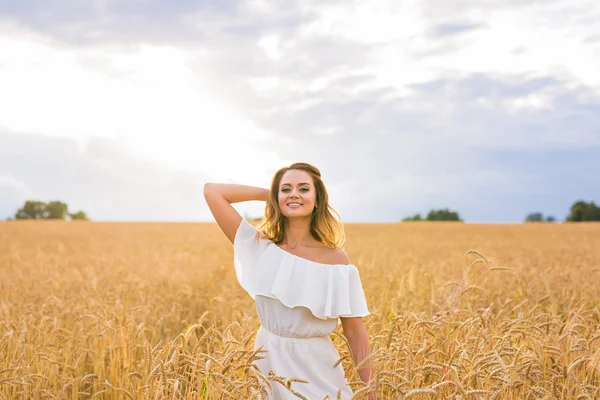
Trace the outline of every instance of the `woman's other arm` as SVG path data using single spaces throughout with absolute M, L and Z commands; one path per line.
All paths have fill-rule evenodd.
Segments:
M 350 317 L 346 318 L 342 317 L 341 319 L 344 333 L 350 346 L 353 359 L 355 366 L 357 366 L 366 358 L 371 354 L 370 349 L 368 333 L 361 317 Z M 372 366 L 367 362 L 358 372 L 361 380 L 366 384 L 371 384 L 374 379 L 374 372 Z M 368 400 L 373 400 L 376 398 L 375 393 L 368 396 Z
M 349 343 L 354 363 L 356 367 L 366 358 L 371 354 L 368 333 L 364 324 L 362 317 L 340 317 L 344 333 Z M 369 363 L 365 363 L 358 372 L 362 381 L 368 385 L 374 380 L 374 373 L 373 369 Z M 337 260 L 340 264 L 352 264 L 345 251 L 342 250 L 337 252 L 339 257 Z M 367 400 L 376 400 L 376 395 L 372 393 L 367 398 Z
M 211 183 L 205 183 L 203 193 L 210 210 L 219 226 L 228 239 L 233 243 L 237 229 L 241 222 L 242 217 L 231 204 L 246 201 L 267 201 L 269 190 L 264 188 L 237 184 Z

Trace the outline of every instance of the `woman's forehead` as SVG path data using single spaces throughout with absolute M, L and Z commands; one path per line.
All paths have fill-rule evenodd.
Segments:
M 295 186 L 299 186 L 304 184 L 311 185 L 313 184 L 313 180 L 311 175 L 305 171 L 297 170 L 290 170 L 285 172 L 281 179 L 280 186 L 287 185 Z

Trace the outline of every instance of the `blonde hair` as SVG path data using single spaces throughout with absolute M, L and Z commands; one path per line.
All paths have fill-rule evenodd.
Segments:
M 281 179 L 285 172 L 292 170 L 299 170 L 304 171 L 311 175 L 313 179 L 316 194 L 315 207 L 311 215 L 310 230 L 311 235 L 319 242 L 329 247 L 334 248 L 342 249 L 346 239 L 344 228 L 340 216 L 328 203 L 328 195 L 320 173 L 319 169 L 307 163 L 298 162 L 286 167 L 279 169 L 274 175 L 272 179 L 263 217 L 258 228 L 265 238 L 270 240 L 277 244 L 283 241 L 287 219 L 282 213 L 279 207 L 278 198 Z M 334 218 L 333 214 L 337 215 L 338 219 Z

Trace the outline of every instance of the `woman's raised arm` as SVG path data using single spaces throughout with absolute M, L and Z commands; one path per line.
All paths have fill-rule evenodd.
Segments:
M 231 204 L 246 201 L 267 201 L 269 190 L 264 188 L 237 184 L 211 183 L 205 183 L 203 193 L 210 210 L 219 226 L 228 239 L 233 243 L 237 229 L 241 222 L 242 217 Z

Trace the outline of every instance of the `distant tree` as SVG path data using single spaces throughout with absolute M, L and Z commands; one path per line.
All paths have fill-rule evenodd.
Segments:
M 590 202 L 587 207 L 583 210 L 582 219 L 584 221 L 600 221 L 600 207 L 596 206 L 595 202 Z
M 424 219 L 423 219 L 419 213 L 411 217 L 407 217 L 402 220 L 403 222 L 410 221 L 463 221 L 460 218 L 458 213 L 450 210 L 446 208 L 446 209 L 435 210 L 431 210 Z
M 47 203 L 40 201 L 27 200 L 22 208 L 18 209 L 15 215 L 15 219 L 60 219 L 65 220 L 68 215 L 73 220 L 88 220 L 87 214 L 82 210 L 72 214 L 68 212 L 68 205 L 65 203 L 57 200 Z
M 545 221 L 550 223 L 555 222 L 556 222 L 556 220 L 554 216 L 547 216 L 545 220 Z
M 403 221 L 421 221 L 422 219 L 420 213 L 418 213 L 411 217 L 407 217 L 402 220 Z
M 47 219 L 65 219 L 68 214 L 68 205 L 62 202 L 58 201 L 52 201 L 47 204 L 46 209 L 47 207 L 48 214 Z
M 445 209 L 435 210 L 431 210 L 428 214 L 425 219 L 427 221 L 462 221 L 459 216 L 457 212 L 451 211 L 447 208 Z
M 581 200 L 576 202 L 571 206 L 570 214 L 567 217 L 567 221 L 570 222 L 579 222 L 583 221 L 583 210 L 588 206 L 586 202 Z
M 78 211 L 78 212 L 70 214 L 69 213 L 69 217 L 72 219 L 70 220 L 81 220 L 88 221 L 89 219 L 87 215 L 84 211 Z
M 587 203 L 584 201 L 580 200 L 576 202 L 571 206 L 570 214 L 567 217 L 567 222 L 573 222 L 596 221 L 600 221 L 600 207 L 596 206 L 594 202 Z
M 29 200 L 25 202 L 24 206 L 17 211 L 15 215 L 15 219 L 46 219 L 48 215 L 47 204 L 41 201 L 35 201 Z
M 525 222 L 543 222 L 543 214 L 540 212 L 534 212 L 536 213 L 531 213 L 526 217 Z

